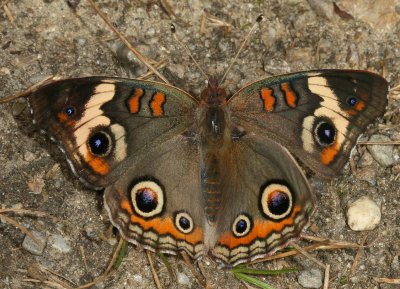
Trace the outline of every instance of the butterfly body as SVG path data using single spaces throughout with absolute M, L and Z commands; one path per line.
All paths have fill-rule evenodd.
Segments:
M 174 254 L 183 250 L 194 258 L 209 255 L 227 265 L 242 263 L 267 255 L 282 247 L 299 234 L 308 222 L 314 207 L 314 194 L 291 152 L 322 177 L 332 178 L 341 171 L 359 135 L 372 120 L 383 114 L 386 104 L 387 82 L 375 74 L 359 71 L 322 70 L 296 73 L 260 80 L 246 86 L 229 98 L 213 77 L 198 99 L 175 87 L 160 83 L 140 80 L 103 77 L 80 78 L 50 82 L 31 94 L 29 100 L 35 122 L 59 144 L 76 175 L 91 187 L 105 189 L 105 204 L 112 222 L 126 239 L 145 248 Z

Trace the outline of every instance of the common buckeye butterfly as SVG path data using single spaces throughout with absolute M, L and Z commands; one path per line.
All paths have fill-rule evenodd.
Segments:
M 308 222 L 314 206 L 314 195 L 303 173 L 291 153 L 322 177 L 331 178 L 340 173 L 358 137 L 373 120 L 383 115 L 387 102 L 388 82 L 380 76 L 366 71 L 340 70 L 315 70 L 284 75 L 263 79 L 249 84 L 230 97 L 214 78 L 210 78 L 208 86 L 198 98 L 176 87 L 158 82 L 108 77 L 90 77 L 50 81 L 37 89 L 28 97 L 35 123 L 54 140 L 65 154 L 74 173 L 85 183 L 95 189 L 105 189 L 105 204 L 112 222 L 129 242 L 142 245 L 147 249 L 170 253 L 185 251 L 194 259 L 208 254 L 226 265 L 234 265 L 267 255 L 284 246 L 293 238 L 297 237 Z

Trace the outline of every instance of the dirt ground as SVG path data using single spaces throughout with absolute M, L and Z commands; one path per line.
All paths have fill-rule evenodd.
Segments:
M 152 59 L 166 61 L 162 73 L 171 83 L 197 96 L 204 87 L 206 80 L 171 36 L 170 23 L 176 23 L 177 34 L 188 47 L 207 74 L 222 74 L 257 16 L 264 13 L 265 18 L 227 77 L 226 88 L 231 94 L 253 80 L 276 74 L 320 68 L 338 68 L 367 69 L 384 75 L 393 87 L 400 84 L 400 0 L 336 0 L 339 10 L 334 11 L 330 0 L 257 0 L 253 1 L 231 0 L 209 1 L 102 0 L 96 2 L 121 32 L 125 33 L 139 50 Z M 39 264 L 58 274 L 72 288 L 91 281 L 104 272 L 119 234 L 115 230 L 109 235 L 110 222 L 103 206 L 102 193 L 86 189 L 71 173 L 62 154 L 46 137 L 39 134 L 33 126 L 24 99 L 0 106 L 0 208 L 27 208 L 48 213 L 55 218 L 29 216 L 2 213 L 47 239 L 47 246 L 38 256 L 21 247 L 26 234 L 7 222 L 0 222 L 0 288 L 68 288 L 54 285 L 52 274 L 39 271 Z M 324 238 L 358 243 L 366 236 L 367 247 L 360 251 L 354 266 L 357 249 L 346 249 L 312 252 L 313 257 L 330 266 L 329 288 L 400 288 L 376 278 L 400 278 L 400 227 L 399 188 L 400 178 L 399 145 L 390 146 L 388 154 L 396 161 L 388 166 L 379 164 L 371 155 L 366 145 L 358 145 L 352 157 L 353 171 L 348 164 L 340 178 L 326 182 L 310 174 L 310 181 L 317 195 L 318 205 L 307 234 Z M 96 75 L 135 77 L 147 71 L 134 59 L 135 66 L 128 65 L 127 54 L 117 39 L 86 1 L 44 0 L 0 0 L 0 97 L 14 94 L 49 75 L 75 76 Z M 94 288 L 156 288 L 145 252 L 129 244 L 127 255 L 118 272 Z M 352 231 L 346 223 L 346 211 L 349 204 L 362 196 L 369 196 L 380 206 L 382 218 L 378 227 L 369 233 Z M 323 270 L 303 255 L 257 264 L 256 269 L 299 268 L 299 272 L 277 276 L 261 278 L 276 288 L 303 288 L 298 281 L 303 271 L 314 267 L 323 274 Z M 172 278 L 160 257 L 154 256 L 154 262 L 164 288 L 201 288 L 182 259 L 173 256 L 167 258 L 177 279 Z M 371 135 L 387 136 L 390 141 L 400 141 L 400 98 L 392 92 L 385 118 L 377 121 L 366 131 L 361 140 L 368 140 Z M 210 288 L 251 288 L 233 277 L 229 270 L 219 270 L 212 261 L 205 259 L 199 263 Z M 206 19 L 204 29 L 200 29 L 203 14 L 217 20 Z M 309 245 L 307 241 L 298 241 L 301 246 Z

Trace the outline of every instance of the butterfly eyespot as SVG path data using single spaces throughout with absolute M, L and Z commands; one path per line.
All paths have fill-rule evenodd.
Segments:
M 130 192 L 132 202 L 135 213 L 140 216 L 146 218 L 151 218 L 156 216 L 162 213 L 164 206 L 164 191 L 159 184 L 154 181 L 141 181 L 135 184 L 134 184 Z
M 111 138 L 109 134 L 103 131 L 99 131 L 94 133 L 90 136 L 88 141 L 88 145 L 92 154 L 94 155 L 103 157 L 108 155 L 110 152 L 112 143 Z
M 346 99 L 348 100 L 346 101 L 349 106 L 355 106 L 357 103 L 358 102 L 356 97 L 352 96 L 350 96 Z
M 333 144 L 336 138 L 336 130 L 334 126 L 330 123 L 325 121 L 321 121 L 316 125 L 315 130 L 315 136 L 317 140 L 320 145 L 325 146 Z
M 192 232 L 194 228 L 194 224 L 193 220 L 189 214 L 183 211 L 181 211 L 175 214 L 175 225 L 178 230 L 182 233 L 184 234 L 188 234 Z
M 75 111 L 74 107 L 67 107 L 65 110 L 66 115 L 68 116 L 72 116 L 75 112 Z
M 265 217 L 276 221 L 281 220 L 287 217 L 292 212 L 293 206 L 293 198 L 292 194 L 290 190 L 287 186 L 280 184 L 270 184 L 261 190 L 260 206 Z
M 234 236 L 238 238 L 246 236 L 251 230 L 253 226 L 253 223 L 251 219 L 248 215 L 244 214 L 240 214 L 234 221 L 232 225 L 232 231 Z

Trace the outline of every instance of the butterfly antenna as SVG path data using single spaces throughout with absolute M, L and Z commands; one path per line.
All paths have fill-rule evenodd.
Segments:
M 239 55 L 245 46 L 247 42 L 251 35 L 257 27 L 258 23 L 260 23 L 264 18 L 264 16 L 263 15 L 259 15 L 256 19 L 256 21 L 255 22 L 246 36 L 239 49 L 234 57 L 225 73 L 221 79 L 220 84 L 221 85 L 224 81 L 228 73 L 232 67 L 233 65 L 237 60 L 239 56 Z
M 206 79 L 210 78 L 209 77 L 205 72 L 200 66 L 193 56 L 192 54 L 186 45 L 177 37 L 176 33 L 176 29 L 174 24 L 171 24 L 171 31 L 174 38 L 185 51 L 190 57 L 195 64 L 196 66 Z

